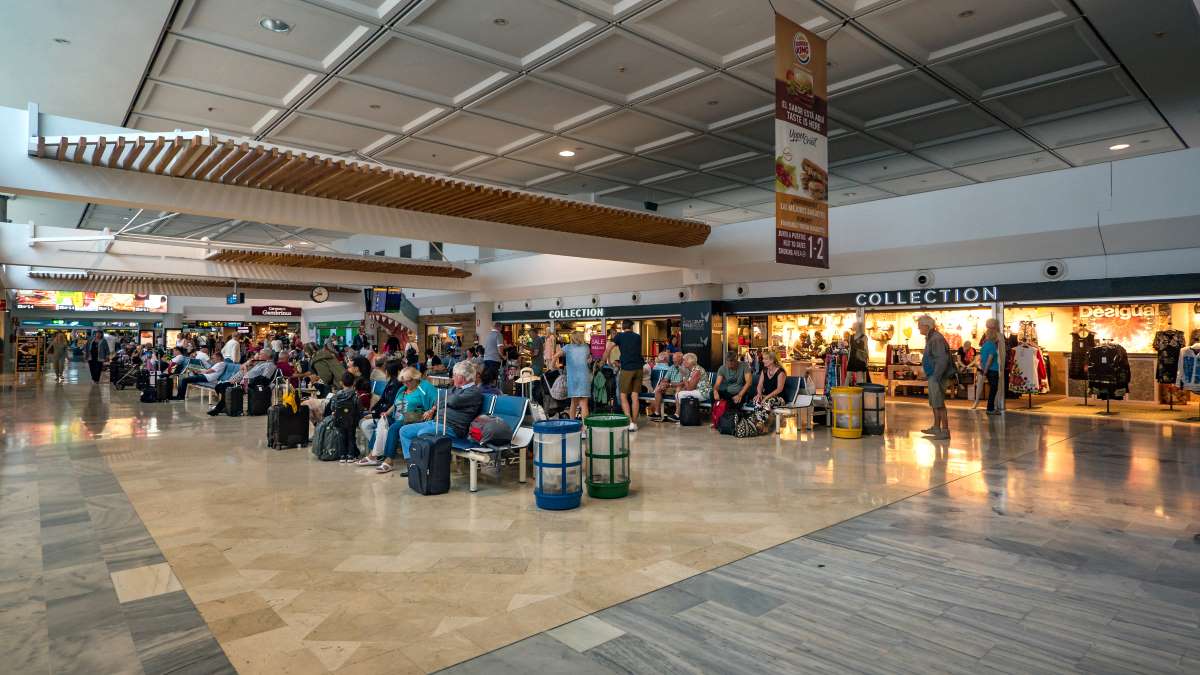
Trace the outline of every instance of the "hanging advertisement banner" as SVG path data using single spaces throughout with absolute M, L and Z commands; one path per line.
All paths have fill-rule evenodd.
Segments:
M 775 114 L 776 262 L 823 268 L 829 268 L 827 187 L 828 181 L 827 63 L 826 41 L 781 15 L 776 14 L 775 33 Z

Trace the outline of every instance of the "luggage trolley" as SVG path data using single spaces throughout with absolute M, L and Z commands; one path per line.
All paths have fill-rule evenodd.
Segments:
M 134 386 L 140 389 L 142 388 L 139 378 L 144 377 L 149 380 L 149 373 L 139 359 L 131 359 L 120 362 L 123 371 L 119 377 L 111 380 L 113 387 L 118 390 L 122 390 L 127 387 Z

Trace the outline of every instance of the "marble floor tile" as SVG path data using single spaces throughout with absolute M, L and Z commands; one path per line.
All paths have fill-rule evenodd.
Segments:
M 121 604 L 170 592 L 182 590 L 182 586 L 171 570 L 169 565 L 164 562 L 159 564 L 123 570 L 111 573 L 112 583 Z
M 450 493 L 433 498 L 414 495 L 400 479 L 315 461 L 307 451 L 272 452 L 263 447 L 262 418 L 208 418 L 198 403 L 139 404 L 135 393 L 83 384 L 51 388 L 7 388 L 0 404 L 0 535 L 17 547 L 0 547 L 0 609 L 33 620 L 21 633 L 0 622 L 0 645 L 44 633 L 44 640 L 29 639 L 26 661 L 70 669 L 67 635 L 113 639 L 118 660 L 87 665 L 148 672 L 427 672 L 454 666 L 609 672 L 865 672 L 1134 670 L 1183 671 L 1196 657 L 1197 545 L 1189 539 L 1200 527 L 1200 431 L 1185 426 L 1123 420 L 1009 414 L 1000 420 L 952 409 L 953 441 L 934 444 L 915 431 L 926 421 L 924 408 L 892 403 L 886 436 L 834 441 L 824 429 L 737 441 L 701 429 L 646 424 L 634 439 L 633 490 L 626 500 L 588 500 L 571 512 L 541 512 L 511 467 L 483 479 L 479 493 L 468 493 L 457 473 Z M 5 582 L 25 589 L 4 602 Z

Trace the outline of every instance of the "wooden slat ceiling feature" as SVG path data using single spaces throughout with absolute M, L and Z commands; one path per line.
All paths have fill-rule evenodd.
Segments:
M 148 275 L 90 272 L 86 278 L 88 289 L 100 292 L 128 292 L 127 288 L 134 287 L 141 292 L 159 292 L 165 294 L 178 294 L 177 289 L 188 287 L 199 288 L 218 288 L 232 290 L 234 283 L 232 279 L 197 278 L 193 277 L 165 277 Z M 237 280 L 238 290 L 260 290 L 308 292 L 319 283 L 301 284 L 279 282 L 247 281 Z M 47 273 L 41 274 L 37 278 L 79 282 L 81 278 L 76 275 Z M 360 294 L 363 288 L 324 284 L 331 293 L 345 293 Z M 176 289 L 173 293 L 165 289 Z
M 254 250 L 225 249 L 209 255 L 206 259 L 213 262 L 266 265 L 332 270 L 353 271 L 446 278 L 467 278 L 471 276 L 470 272 L 447 265 L 435 265 L 410 262 L 399 262 L 394 259 L 359 257 L 348 257 Z
M 548 230 L 684 248 L 704 244 L 712 229 L 700 222 L 538 194 L 431 175 L 213 134 L 206 130 L 198 132 L 30 138 L 29 153 L 38 157 L 287 193 Z

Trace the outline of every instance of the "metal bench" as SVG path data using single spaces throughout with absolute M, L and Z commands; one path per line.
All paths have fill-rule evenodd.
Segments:
M 485 446 L 469 438 L 451 438 L 452 446 L 452 456 L 469 462 L 469 492 L 477 492 L 478 473 L 481 466 L 487 467 L 494 466 L 498 469 L 502 464 L 506 454 L 517 453 L 519 468 L 519 483 L 525 483 L 527 472 L 525 448 L 529 446 L 533 438 L 533 428 L 521 426 L 530 412 L 530 400 L 524 397 L 505 395 L 485 394 L 481 414 L 493 415 L 503 420 L 514 432 L 512 441 L 506 444 Z

